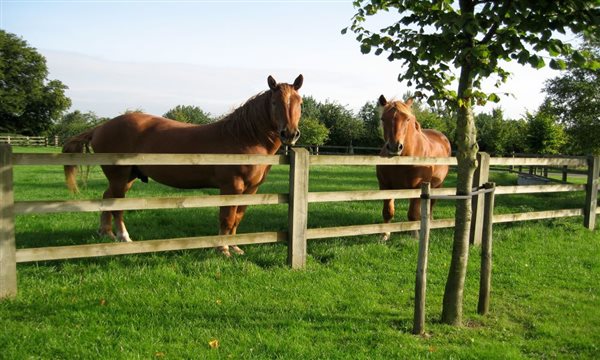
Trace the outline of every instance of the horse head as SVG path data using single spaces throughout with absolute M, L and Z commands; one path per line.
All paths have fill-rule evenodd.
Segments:
M 285 145 L 294 145 L 300 136 L 300 132 L 298 127 L 301 114 L 301 108 L 302 98 L 297 91 L 301 88 L 303 81 L 303 76 L 299 75 L 295 80 L 293 84 L 277 83 L 272 76 L 268 76 L 268 85 L 271 91 L 270 112 L 271 118 L 277 129 L 281 142 Z
M 385 148 L 390 155 L 401 155 L 407 144 L 410 134 L 414 130 L 420 130 L 420 125 L 410 109 L 414 99 L 410 98 L 405 102 L 395 101 L 388 102 L 382 94 L 377 102 L 382 109 L 381 118 L 384 132 Z

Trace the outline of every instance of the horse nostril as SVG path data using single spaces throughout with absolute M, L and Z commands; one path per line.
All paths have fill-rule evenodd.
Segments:
M 398 150 L 399 152 L 403 150 L 403 144 L 401 143 L 399 143 L 397 149 L 398 147 Z
M 300 136 L 300 134 L 301 134 L 299 130 L 298 129 L 295 133 L 294 137 L 294 141 L 298 140 Z

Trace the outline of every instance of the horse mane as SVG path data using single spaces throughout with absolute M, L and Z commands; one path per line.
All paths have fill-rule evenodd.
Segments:
M 242 105 L 235 109 L 221 120 L 219 122 L 227 133 L 235 139 L 249 138 L 254 141 L 262 141 L 265 136 L 273 143 L 272 137 L 276 136 L 276 130 L 272 129 L 270 116 L 269 103 L 271 95 L 271 90 L 260 93 L 250 98 Z M 266 134 L 265 129 L 268 129 Z

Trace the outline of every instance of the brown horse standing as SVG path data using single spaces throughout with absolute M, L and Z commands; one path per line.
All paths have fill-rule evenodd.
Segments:
M 411 111 L 412 99 L 408 99 L 405 103 L 398 101 L 388 102 L 382 94 L 377 101 L 382 108 L 381 118 L 384 132 L 385 143 L 380 154 L 386 156 L 448 157 L 452 154 L 450 144 L 446 136 L 440 132 L 432 129 L 423 129 Z M 448 165 L 430 165 L 426 166 L 404 165 L 377 165 L 376 170 L 380 190 L 399 189 L 415 189 L 420 187 L 422 182 L 430 182 L 433 188 L 440 187 L 448 173 Z M 408 214 L 409 221 L 415 221 L 420 219 L 420 199 L 410 199 Z M 394 199 L 388 199 L 383 201 L 383 209 L 382 213 L 385 223 L 389 223 L 394 215 Z M 389 239 L 390 233 L 385 233 L 382 238 L 384 242 Z
M 302 85 L 304 76 L 298 75 L 293 84 L 277 83 L 272 76 L 268 77 L 268 90 L 253 97 L 222 120 L 206 125 L 194 125 L 140 113 L 133 113 L 120 116 L 70 139 L 63 147 L 63 152 L 68 153 L 82 152 L 90 144 L 95 153 L 213 153 L 236 154 L 275 154 L 282 144 L 293 145 L 301 135 L 298 128 L 301 112 L 302 97 L 296 92 Z M 221 194 L 255 194 L 270 169 L 269 165 L 199 166 L 101 166 L 110 183 L 102 198 L 123 198 L 138 177 L 145 183 L 149 177 L 160 183 L 181 189 L 202 188 L 219 188 Z M 123 211 L 108 211 L 101 214 L 99 233 L 126 242 L 131 241 L 123 220 Z M 220 210 L 220 235 L 236 234 L 236 230 L 246 210 L 246 206 L 222 206 Z M 71 190 L 76 191 L 75 166 L 64 166 L 67 183 Z M 226 256 L 230 256 L 228 245 L 219 248 Z M 232 246 L 232 250 L 240 255 L 244 252 L 236 246 Z M 114 235 L 111 221 L 113 217 L 117 235 Z

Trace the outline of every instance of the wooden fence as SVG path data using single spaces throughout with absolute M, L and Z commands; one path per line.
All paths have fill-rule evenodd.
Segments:
M 51 145 L 49 140 L 45 137 L 41 136 L 19 136 L 21 135 L 13 136 L 4 135 L 0 137 L 0 143 L 9 144 L 15 146 L 46 146 Z
M 161 154 L 13 154 L 10 146 L 0 144 L 0 299 L 16 295 L 16 264 L 26 262 L 203 248 L 237 244 L 237 245 L 282 242 L 288 242 L 288 264 L 294 268 L 302 268 L 306 260 L 306 241 L 314 239 L 417 230 L 421 227 L 419 221 L 318 228 L 307 228 L 308 207 L 310 203 L 414 198 L 420 196 L 420 189 L 407 190 L 316 192 L 308 192 L 309 171 L 310 165 L 456 165 L 456 158 L 436 158 L 360 156 L 312 155 L 305 149 L 291 149 L 287 155 Z M 236 164 L 289 165 L 289 194 L 222 195 L 196 196 L 181 198 L 144 198 L 67 201 L 13 201 L 13 166 L 36 165 L 232 165 Z M 269 232 L 140 241 L 129 243 L 110 243 L 34 248 L 16 248 L 14 222 L 15 215 L 64 212 L 93 212 L 115 210 L 184 208 L 259 204 L 288 204 L 289 227 L 287 232 Z M 593 230 L 595 226 L 598 183 L 599 158 L 552 159 L 534 158 L 492 158 L 483 153 L 479 155 L 479 164 L 474 185 L 478 186 L 487 183 L 490 165 L 521 165 L 588 166 L 588 185 L 561 184 L 534 186 L 498 186 L 495 195 L 555 192 L 586 191 L 586 200 L 583 208 L 497 215 L 493 216 L 494 223 L 576 216 L 584 216 L 584 225 Z M 472 223 L 473 243 L 480 243 L 483 223 L 484 196 L 475 196 L 472 200 L 474 205 Z M 430 222 L 431 229 L 453 227 L 455 219 L 439 219 Z M 432 189 L 431 195 L 454 195 L 455 188 Z

